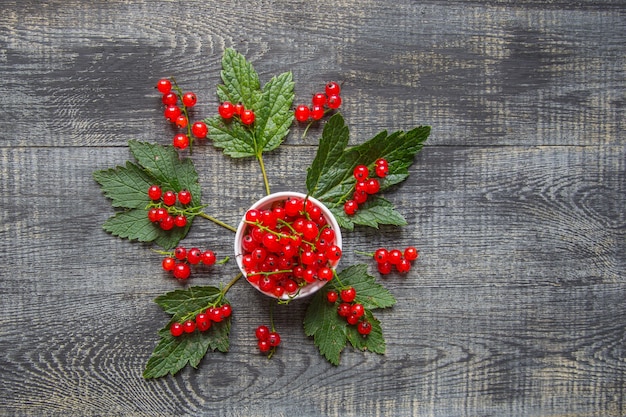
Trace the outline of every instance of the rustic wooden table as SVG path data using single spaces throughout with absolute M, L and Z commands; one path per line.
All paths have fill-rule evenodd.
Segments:
M 0 235 L 5 267 L 1 273 L 0 414 L 6 416 L 266 416 L 419 416 L 626 416 L 626 133 L 626 5 L 621 1 L 441 1 L 351 2 L 257 1 L 245 2 L 51 1 L 3 1 L 0 17 L 0 94 L 4 109 L 0 125 Z M 392 275 L 384 281 L 399 303 L 381 314 L 388 351 L 384 356 L 346 349 L 337 368 L 326 362 L 301 327 L 306 301 L 276 311 L 284 345 L 270 361 L 257 353 L 252 329 L 267 318 L 266 299 L 242 281 L 229 294 L 235 308 L 229 354 L 210 353 L 196 370 L 188 368 L 176 376 L 145 381 L 141 373 L 167 317 L 152 300 L 177 286 L 160 270 L 160 257 L 143 246 L 114 238 L 100 228 L 113 211 L 91 174 L 129 160 L 128 139 L 169 143 L 172 129 L 165 124 L 153 85 L 159 77 L 171 75 L 199 95 L 198 114 L 214 115 L 221 56 L 226 46 L 235 48 L 253 63 L 264 83 L 275 74 L 292 70 L 296 84 L 296 101 L 303 101 L 328 80 L 343 81 L 343 114 L 351 130 L 351 144 L 360 143 L 382 130 L 408 129 L 421 124 L 432 126 L 432 134 L 411 169 L 409 181 L 387 194 L 410 223 L 405 228 L 358 229 L 345 235 L 345 265 L 365 261 L 354 250 L 414 244 L 421 250 L 421 258 L 407 277 Z M 230 160 L 207 143 L 194 153 L 208 209 L 232 225 L 264 191 L 255 160 Z M 282 147 L 265 157 L 273 191 L 304 188 L 305 167 L 311 162 L 319 132 L 313 129 L 303 141 L 297 128 Z M 209 222 L 198 222 L 185 241 L 229 255 L 233 237 Z M 194 278 L 194 285 L 225 282 L 236 273 L 233 261 L 217 276 L 208 273 Z

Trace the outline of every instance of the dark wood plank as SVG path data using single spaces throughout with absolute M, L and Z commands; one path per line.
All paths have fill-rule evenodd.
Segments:
M 624 133 L 626 9 L 623 2 L 501 1 L 358 3 L 340 1 L 333 4 L 255 1 L 245 6 L 219 2 L 188 5 L 116 1 L 88 2 L 4 2 L 0 22 L 0 89 L 6 116 L 0 119 L 0 244 L 5 262 L 0 281 L 0 416 L 172 415 L 435 416 L 621 416 L 626 414 L 625 344 L 626 318 L 626 148 Z M 413 244 L 422 252 L 411 275 L 383 278 L 398 300 L 397 306 L 381 313 L 388 353 L 382 356 L 345 350 L 340 367 L 329 366 L 301 331 L 306 301 L 277 309 L 276 323 L 284 340 L 279 353 L 269 361 L 257 353 L 252 329 L 268 319 L 267 300 L 242 281 L 228 294 L 235 307 L 230 353 L 208 355 L 197 370 L 187 369 L 176 376 L 146 382 L 140 375 L 167 317 L 151 300 L 179 285 L 160 270 L 160 257 L 144 245 L 117 240 L 100 229 L 112 210 L 91 176 L 93 171 L 121 164 L 129 157 L 128 138 L 168 143 L 173 131 L 164 122 L 152 86 L 160 76 L 172 74 L 201 97 L 197 117 L 214 113 L 221 52 L 231 45 L 251 59 L 264 81 L 283 70 L 294 72 L 298 100 L 304 101 L 329 79 L 344 81 L 344 114 L 356 144 L 383 130 L 407 129 L 419 124 L 433 125 L 433 134 L 411 168 L 409 181 L 386 194 L 410 222 L 405 228 L 358 229 L 345 235 L 344 265 L 371 261 L 355 252 Z M 200 145 L 194 155 L 209 212 L 234 225 L 249 204 L 265 194 L 254 160 L 230 160 L 209 145 Z M 265 157 L 273 191 L 304 188 L 305 168 L 312 160 L 319 131 L 313 128 L 303 140 L 298 126 L 283 147 Z M 200 218 L 184 243 L 215 249 L 220 257 L 231 253 L 233 235 Z M 234 262 L 198 273 L 190 284 L 224 283 L 237 273 Z

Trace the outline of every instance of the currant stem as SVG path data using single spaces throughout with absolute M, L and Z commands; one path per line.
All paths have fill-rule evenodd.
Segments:
M 236 228 L 221 221 L 203 212 L 199 212 L 198 215 L 204 218 L 213 222 L 218 225 L 223 227 L 231 231 L 236 233 L 237 229 Z
M 364 252 L 355 250 L 354 252 L 359 255 L 362 255 L 372 257 L 374 256 L 374 253 L 370 252 Z
M 270 187 L 263 159 L 262 154 L 258 154 L 257 156 L 260 166 L 264 182 L 267 195 L 271 194 Z

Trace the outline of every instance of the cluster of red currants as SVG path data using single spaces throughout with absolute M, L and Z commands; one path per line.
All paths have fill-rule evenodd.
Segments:
M 183 93 L 175 83 L 174 86 L 170 80 L 165 78 L 158 81 L 156 87 L 158 91 L 162 94 L 162 102 L 165 106 L 164 114 L 165 118 L 181 129 L 186 129 L 188 133 L 179 133 L 174 136 L 173 143 L 174 147 L 181 150 L 185 149 L 189 146 L 192 139 L 190 135 L 199 139 L 205 139 L 208 133 L 208 127 L 204 122 L 198 121 L 189 126 L 189 114 L 188 110 L 196 105 L 197 101 L 196 93 L 188 92 Z
M 275 331 L 271 331 L 266 325 L 261 325 L 256 328 L 255 333 L 258 342 L 257 344 L 260 352 L 264 353 L 268 353 L 272 348 L 276 348 L 280 344 L 281 340 L 279 333 Z
M 336 233 L 328 224 L 319 207 L 310 200 L 295 197 L 274 204 L 271 208 L 266 210 L 250 209 L 244 217 L 248 227 L 243 236 L 242 243 L 243 252 L 241 260 L 249 282 L 264 292 L 279 298 L 284 295 L 295 296 L 300 288 L 317 280 L 330 281 L 334 275 L 333 266 L 337 264 L 342 254 L 341 248 L 336 245 Z
M 196 331 L 204 332 L 210 329 L 213 323 L 218 323 L 231 316 L 232 312 L 232 308 L 230 304 L 222 304 L 224 305 L 211 307 L 197 314 L 191 319 L 185 320 L 181 323 L 179 322 L 175 322 L 170 325 L 170 332 L 174 337 L 178 337 L 186 333 L 188 334 Z
M 369 195 L 372 195 L 378 193 L 380 189 L 380 183 L 378 178 L 383 178 L 387 176 L 389 170 L 388 163 L 385 159 L 381 158 L 375 162 L 374 171 L 377 178 L 370 177 L 370 169 L 364 165 L 357 165 L 353 171 L 353 175 L 356 180 L 355 189 L 351 199 L 346 201 L 344 204 L 344 212 L 349 215 L 354 215 L 358 210 L 359 206 L 367 201 Z
M 383 276 L 391 273 L 394 267 L 400 273 L 408 273 L 411 268 L 411 262 L 415 261 L 419 256 L 419 252 L 415 247 L 409 246 L 403 251 L 396 249 L 388 250 L 384 248 L 379 248 L 374 252 L 373 257 L 377 263 L 377 269 Z
M 226 101 L 221 103 L 218 107 L 218 112 L 221 117 L 225 120 L 229 121 L 234 117 L 238 117 L 243 125 L 250 126 L 254 123 L 255 119 L 255 115 L 254 111 L 250 109 L 246 109 L 242 103 L 233 104 L 233 103 Z
M 163 192 L 161 188 L 157 185 L 151 185 L 148 190 L 148 197 L 153 201 L 148 210 L 148 218 L 152 223 L 156 224 L 163 230 L 170 230 L 175 227 L 185 227 L 188 220 L 183 210 L 175 206 L 177 201 L 184 206 L 190 204 L 192 200 L 192 194 L 187 190 L 182 190 L 177 193 L 171 190 Z
M 340 107 L 342 99 L 340 93 L 341 88 L 339 84 L 333 81 L 326 84 L 324 92 L 318 92 L 313 95 L 310 106 L 303 104 L 297 105 L 294 111 L 295 119 L 299 122 L 304 123 L 310 120 L 316 121 L 322 119 L 326 112 L 326 109 L 334 110 Z
M 202 251 L 195 247 L 188 250 L 184 247 L 177 247 L 174 252 L 165 257 L 162 261 L 162 268 L 166 271 L 172 272 L 175 278 L 181 280 L 185 280 L 189 278 L 191 274 L 191 265 L 197 265 L 201 263 L 208 266 L 214 265 L 216 262 L 216 256 L 214 252 L 210 250 Z
M 349 325 L 357 325 L 357 330 L 361 335 L 366 336 L 371 332 L 372 328 L 371 323 L 364 318 L 365 310 L 362 304 L 355 301 L 357 293 L 353 287 L 349 287 L 343 289 L 338 292 L 334 290 L 327 291 L 326 295 L 328 302 L 332 304 L 338 304 L 337 309 L 338 315 L 346 319 Z

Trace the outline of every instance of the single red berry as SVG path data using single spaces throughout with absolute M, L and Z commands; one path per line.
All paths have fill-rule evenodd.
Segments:
M 171 206 L 175 204 L 176 200 L 176 193 L 170 190 L 169 190 L 162 194 L 163 203 L 168 206 Z
M 310 116 L 310 109 L 307 105 L 301 104 L 296 107 L 294 113 L 295 117 L 298 122 L 307 122 Z
M 191 129 L 194 136 L 199 139 L 205 139 L 208 133 L 208 128 L 206 124 L 202 121 L 198 121 L 193 124 Z
M 212 265 L 216 263 L 216 256 L 214 252 L 210 250 L 206 250 L 208 251 L 203 252 L 201 256 L 201 262 L 206 265 L 208 266 Z
M 175 119 L 175 123 L 177 127 L 181 129 L 186 128 L 188 124 L 188 120 L 186 116 L 182 114 Z
M 150 222 L 156 222 L 159 220 L 158 217 L 158 209 L 154 207 L 148 210 L 148 218 Z
M 354 168 L 353 173 L 353 175 L 357 182 L 364 181 L 368 178 L 369 174 L 369 171 L 366 165 L 358 165 Z
M 388 166 L 378 165 L 375 168 L 376 175 L 380 178 L 382 178 L 386 177 L 389 171 L 388 170 Z
M 358 205 L 362 204 L 366 202 L 368 198 L 368 193 L 365 191 L 356 190 L 353 194 L 352 198 Z
M 411 264 L 410 261 L 404 258 L 400 260 L 400 262 L 396 265 L 396 269 L 397 269 L 399 273 L 407 273 L 409 272 L 411 268 Z
M 169 93 L 171 90 L 172 85 L 170 80 L 166 79 L 161 79 L 157 81 L 156 87 L 160 93 L 165 94 Z
M 340 107 L 341 106 L 342 100 L 340 96 L 338 95 L 329 95 L 328 98 L 327 104 L 330 109 L 336 109 Z
M 335 303 L 338 299 L 338 295 L 337 291 L 331 290 L 332 291 L 328 291 L 326 295 L 327 297 L 327 301 L 330 303 Z
M 256 338 L 261 341 L 267 341 L 269 337 L 270 331 L 268 327 L 264 325 L 261 325 L 256 328 L 255 333 Z
M 332 81 L 326 84 L 325 89 L 325 94 L 328 96 L 335 95 L 339 95 L 341 90 L 341 89 L 340 85 L 336 82 Z
M 173 139 L 173 146 L 178 149 L 182 150 L 186 149 L 189 145 L 189 139 L 187 135 L 181 133 L 176 135 L 175 135 Z
M 174 269 L 176 262 L 174 258 L 170 257 L 165 257 L 162 261 L 162 268 L 166 271 L 171 271 Z
M 400 250 L 396 249 L 392 249 L 394 250 L 389 251 L 388 260 L 392 265 L 397 265 L 403 258 L 403 254 Z
M 240 117 L 243 124 L 249 126 L 253 124 L 255 120 L 255 114 L 252 110 L 248 109 L 244 109 L 242 112 Z
M 346 317 L 346 322 L 347 320 L 348 324 L 353 325 L 357 324 L 359 322 L 360 318 L 352 314 L 350 314 Z
M 317 275 L 320 280 L 326 281 L 330 281 L 333 277 L 333 271 L 331 268 L 327 267 L 323 267 L 318 270 Z
M 174 92 L 170 92 L 165 94 L 162 96 L 162 103 L 167 106 L 173 105 L 177 105 L 178 97 Z
M 160 199 L 162 195 L 162 191 L 160 187 L 157 185 L 154 185 L 150 186 L 148 191 L 148 195 L 151 200 L 155 200 L 155 201 Z
M 258 347 L 260 352 L 262 353 L 266 353 L 270 351 L 271 347 L 268 340 L 259 340 L 257 344 Z
M 182 326 L 185 333 L 192 333 L 195 331 L 196 327 L 196 323 L 192 320 L 188 320 L 184 322 Z
M 168 213 L 166 209 L 162 207 L 160 207 L 156 209 L 156 212 L 155 217 L 157 222 L 161 222 L 167 218 L 169 214 Z
M 279 346 L 279 345 L 281 341 L 280 335 L 276 332 L 270 332 L 269 336 L 268 337 L 268 341 L 271 347 L 274 347 Z
M 325 113 L 324 107 L 323 106 L 314 104 L 311 108 L 310 114 L 312 119 L 315 120 L 319 120 L 323 118 Z
M 175 322 L 171 324 L 170 328 L 170 332 L 174 337 L 178 337 L 182 335 L 184 331 L 183 329 L 183 325 L 181 323 Z
M 405 249 L 404 254 L 404 258 L 408 260 L 409 261 L 413 261 L 417 259 L 419 255 L 419 254 L 418 250 L 414 247 L 410 246 Z
M 338 315 L 342 317 L 347 317 L 350 315 L 351 311 L 351 307 L 350 303 L 345 302 L 341 302 L 343 303 L 340 303 L 337 309 Z
M 230 304 L 225 304 L 220 307 L 221 313 L 224 318 L 230 317 L 232 313 L 232 308 Z
M 165 108 L 164 113 L 164 117 L 167 119 L 171 122 L 175 122 L 176 118 L 181 114 L 181 109 L 175 105 L 170 105 Z
M 372 178 L 367 181 L 367 186 L 366 190 L 367 194 L 371 194 L 369 195 L 376 194 L 380 189 L 380 184 L 378 180 L 374 178 Z
M 185 260 L 187 256 L 187 251 L 185 247 L 179 246 L 180 247 L 175 248 L 174 253 L 176 259 L 181 260 Z
M 285 282 L 284 287 L 286 292 L 291 295 L 297 292 L 297 291 L 299 287 L 298 285 L 295 281 L 291 279 L 287 279 Z
M 361 335 L 365 336 L 371 333 L 372 329 L 372 328 L 371 324 L 367 321 L 361 321 L 357 326 L 357 330 Z
M 363 305 L 359 303 L 356 303 L 352 305 L 351 310 L 351 315 L 355 316 L 359 318 L 364 315 L 365 311 L 364 307 Z
M 230 119 L 234 116 L 235 112 L 235 106 L 231 102 L 225 101 L 220 104 L 218 108 L 218 112 L 221 117 L 225 119 Z
M 331 263 L 335 263 L 336 262 L 340 259 L 342 255 L 342 251 L 340 247 L 336 245 L 332 245 L 326 250 L 325 254 L 328 259 Z
M 326 105 L 327 99 L 327 97 L 325 93 L 319 92 L 314 94 L 311 101 L 313 106 L 318 106 L 322 107 Z
M 393 266 L 390 262 L 386 261 L 385 262 L 381 262 L 377 264 L 377 268 L 379 273 L 382 275 L 387 275 L 391 273 L 392 271 Z
M 167 231 L 172 229 L 175 225 L 174 221 L 174 217 L 168 214 L 167 216 L 160 221 L 159 225 L 161 229 Z
M 193 265 L 197 265 L 201 261 L 201 257 L 202 253 L 199 249 L 194 247 L 188 250 L 186 258 L 189 263 Z
M 356 291 L 353 287 L 349 287 L 344 289 L 340 291 L 340 296 L 343 302 L 349 303 L 353 302 L 356 297 Z
M 244 110 L 244 105 L 240 102 L 236 104 L 235 105 L 235 110 L 234 114 L 240 117 Z
M 173 273 L 174 277 L 180 280 L 184 280 L 188 279 L 191 273 L 191 269 L 189 265 L 186 263 L 177 263 L 174 268 Z
M 387 262 L 389 253 L 387 249 L 382 248 L 378 248 L 375 252 L 373 256 L 376 262 L 378 263 L 382 263 Z
M 185 92 L 182 97 L 182 101 L 185 106 L 189 108 L 194 106 L 197 102 L 197 97 L 195 93 L 191 92 Z
M 203 332 L 207 330 L 211 327 L 211 321 L 210 319 L 206 313 L 200 313 L 196 315 L 195 319 L 196 327 L 199 331 Z
M 218 307 L 212 307 L 207 310 L 207 313 L 212 321 L 218 323 L 222 321 L 224 317 L 223 316 L 220 308 Z
M 349 215 L 353 215 L 357 212 L 358 208 L 358 204 L 356 201 L 352 200 L 347 200 L 344 205 L 344 209 L 345 213 Z
M 177 196 L 178 200 L 181 204 L 185 205 L 189 204 L 192 200 L 192 195 L 190 191 L 186 190 L 182 190 L 178 192 Z

